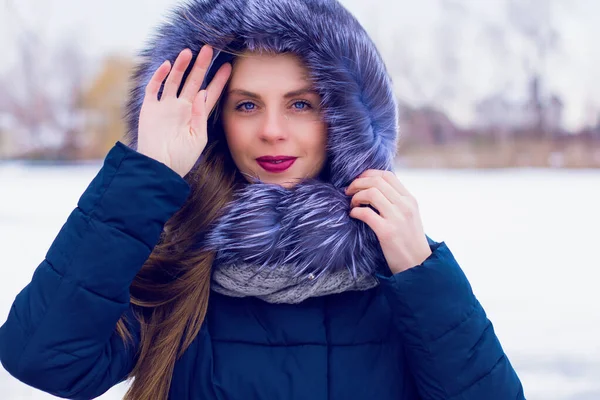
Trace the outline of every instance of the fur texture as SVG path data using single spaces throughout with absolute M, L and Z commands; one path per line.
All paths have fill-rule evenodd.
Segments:
M 335 0 L 191 0 L 175 9 L 141 53 L 143 60 L 134 74 L 134 87 L 127 105 L 128 136 L 133 147 L 137 146 L 137 123 L 146 85 L 155 70 L 166 59 L 173 62 L 183 47 L 191 48 L 195 57 L 203 44 L 207 43 L 225 51 L 217 53 L 203 87 L 212 77 L 220 65 L 228 59 L 226 49 L 240 50 L 245 49 L 295 53 L 306 63 L 315 87 L 323 99 L 324 118 L 328 126 L 328 175 L 326 182 L 313 180 L 300 183 L 291 190 L 263 183 L 248 184 L 239 191 L 211 232 L 206 237 L 206 244 L 218 251 L 216 263 L 269 265 L 296 264 L 295 275 L 320 273 L 329 269 L 349 268 L 355 276 L 371 273 L 385 262 L 376 237 L 367 225 L 348 216 L 350 199 L 342 190 L 365 169 L 392 169 L 397 140 L 397 105 L 385 66 L 374 44 L 354 17 Z

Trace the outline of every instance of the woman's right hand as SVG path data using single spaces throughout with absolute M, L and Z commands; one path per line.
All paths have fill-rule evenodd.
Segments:
M 172 70 L 168 59 L 157 69 L 146 87 L 145 95 L 140 114 L 138 129 L 138 152 L 162 162 L 183 177 L 191 170 L 207 144 L 207 120 L 209 115 L 219 98 L 231 73 L 231 64 L 226 63 L 219 69 L 206 89 L 199 91 L 212 58 L 213 52 L 212 47 L 205 45 L 201 49 L 192 69 L 179 96 L 176 95 L 184 73 L 192 58 L 192 51 L 186 48 L 178 55 Z M 168 75 L 160 100 L 157 99 L 160 87 Z

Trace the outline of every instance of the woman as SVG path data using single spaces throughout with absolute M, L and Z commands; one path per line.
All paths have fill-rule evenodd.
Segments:
M 397 108 L 388 74 L 375 47 L 356 20 L 334 0 L 290 1 L 193 1 L 178 8 L 143 55 L 147 57 L 134 74 L 135 86 L 128 104 L 128 146 L 117 141 L 28 284 L 18 296 L 0 333 L 0 358 L 5 368 L 19 380 L 57 396 L 84 399 L 96 397 L 126 378 L 134 378 L 126 399 L 523 399 L 523 389 L 470 285 L 446 245 L 429 239 L 423 231 L 416 201 L 391 171 L 396 146 Z

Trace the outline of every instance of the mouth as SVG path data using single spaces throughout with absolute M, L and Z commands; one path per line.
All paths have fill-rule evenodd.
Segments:
M 283 172 L 288 169 L 295 163 L 296 157 L 282 156 L 266 156 L 255 159 L 261 168 L 268 172 L 273 173 L 279 173 Z

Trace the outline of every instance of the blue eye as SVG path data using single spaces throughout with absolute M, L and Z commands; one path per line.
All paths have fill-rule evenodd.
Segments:
M 244 102 L 240 104 L 234 109 L 239 110 L 240 110 L 243 112 L 248 112 L 254 110 L 255 106 L 255 104 L 250 102 Z
M 303 110 L 310 106 L 311 105 L 307 102 L 303 101 L 298 101 L 294 103 L 294 108 L 298 110 Z M 303 107 L 298 107 L 298 105 L 300 105 Z

